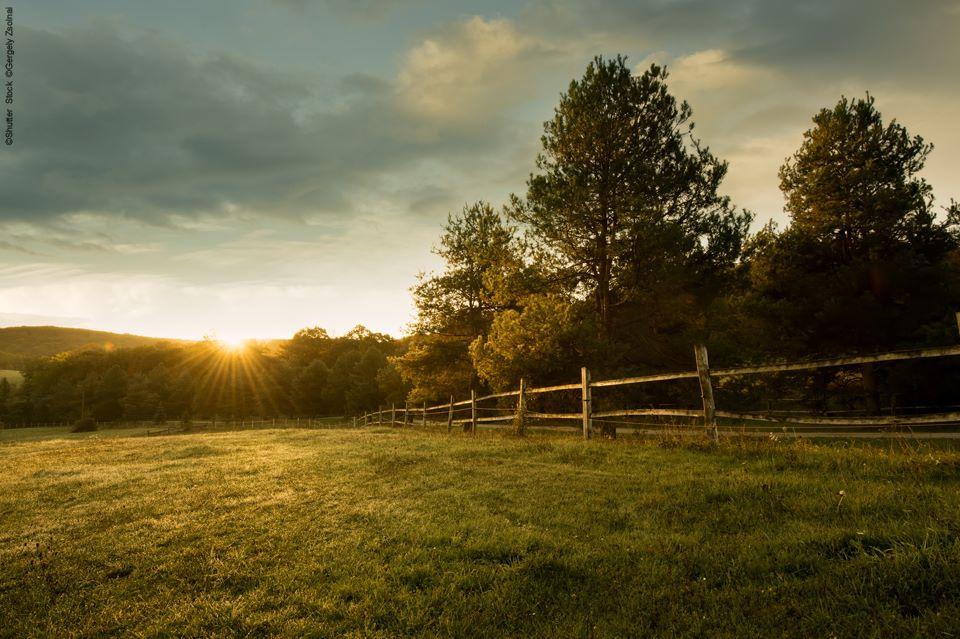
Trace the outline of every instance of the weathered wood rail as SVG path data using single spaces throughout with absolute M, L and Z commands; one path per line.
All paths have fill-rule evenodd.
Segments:
M 357 424 L 385 423 L 388 411 L 390 424 L 410 424 L 416 419 L 425 426 L 430 416 L 436 417 L 435 421 L 445 421 L 449 431 L 455 423 L 474 433 L 480 423 L 513 423 L 517 432 L 523 434 L 529 419 L 580 421 L 584 439 L 592 437 L 594 421 L 643 416 L 701 419 L 707 435 L 713 439 L 719 438 L 718 419 L 786 425 L 884 428 L 919 425 L 960 423 L 960 412 L 955 411 L 902 416 L 832 417 L 809 414 L 783 416 L 769 413 L 735 412 L 717 409 L 712 382 L 713 378 L 803 371 L 877 363 L 960 356 L 960 345 L 893 351 L 873 354 L 827 358 L 803 362 L 781 362 L 735 368 L 710 369 L 706 345 L 699 344 L 694 347 L 695 370 L 671 372 L 615 379 L 592 380 L 588 368 L 581 368 L 581 382 L 530 388 L 521 378 L 519 389 L 479 396 L 472 389 L 470 398 L 457 401 L 452 396 L 448 403 L 416 407 L 406 405 L 398 409 L 394 404 L 387 412 L 383 409 L 357 417 Z M 593 412 L 593 389 L 697 378 L 700 388 L 699 408 L 631 408 Z M 526 398 L 532 395 L 579 391 L 581 396 L 581 411 L 566 413 L 533 412 L 528 410 Z M 478 408 L 478 402 L 517 397 L 516 409 L 498 408 Z M 499 411 L 499 415 L 479 416 L 480 410 Z M 960 329 L 960 312 L 956 318 Z

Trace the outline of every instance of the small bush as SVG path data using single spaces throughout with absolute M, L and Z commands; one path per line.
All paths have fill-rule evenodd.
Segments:
M 86 432 L 92 432 L 97 430 L 97 423 L 92 417 L 85 417 L 78 420 L 72 427 L 71 432 L 75 433 Z

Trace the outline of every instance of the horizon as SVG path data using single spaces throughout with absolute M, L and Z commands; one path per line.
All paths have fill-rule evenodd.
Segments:
M 946 0 L 912 8 L 897 3 L 791 6 L 744 0 L 718 5 L 531 0 L 523 3 L 489 2 L 480 10 L 468 3 L 247 0 L 239 5 L 221 0 L 154 6 L 99 0 L 81 5 L 64 2 L 15 4 L 15 139 L 2 152 L 0 219 L 0 325 L 50 325 L 184 339 L 215 333 L 226 339 L 282 339 L 315 324 L 339 335 L 356 325 L 400 337 L 414 317 L 409 290 L 418 275 L 442 264 L 432 253 L 447 215 L 480 198 L 501 206 L 511 193 L 523 193 L 535 159 L 542 123 L 551 117 L 558 96 L 595 55 L 626 54 L 635 73 L 654 62 L 668 65 L 670 91 L 690 103 L 700 139 L 731 167 L 721 190 L 755 215 L 754 230 L 771 220 L 787 224 L 776 173 L 820 108 L 832 106 L 840 96 L 874 95 L 880 111 L 936 145 L 924 171 L 940 206 L 960 197 L 960 129 L 951 125 L 960 100 L 960 88 L 941 81 L 960 60 L 956 31 L 960 9 Z

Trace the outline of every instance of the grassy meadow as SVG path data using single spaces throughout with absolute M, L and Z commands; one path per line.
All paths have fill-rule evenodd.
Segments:
M 960 625 L 960 453 L 949 447 L 729 440 L 718 447 L 672 439 L 584 443 L 570 436 L 537 435 L 521 440 L 490 433 L 474 436 L 382 428 L 261 430 L 148 437 L 122 430 L 83 434 L 0 431 L 0 637 L 188 636 L 385 637 L 408 636 L 492 637 L 759 636 L 956 636 Z

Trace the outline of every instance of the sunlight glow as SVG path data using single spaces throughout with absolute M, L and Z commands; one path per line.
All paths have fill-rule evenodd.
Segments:
M 217 342 L 223 350 L 236 353 L 245 350 L 248 344 L 249 340 L 244 338 L 217 338 Z

